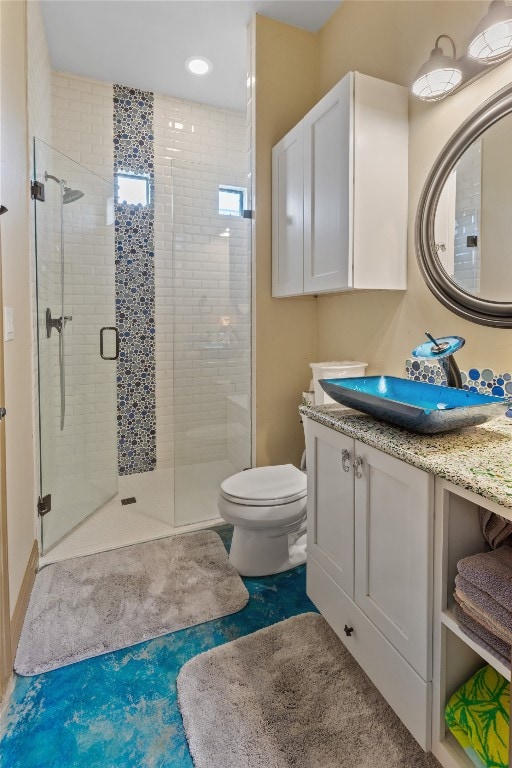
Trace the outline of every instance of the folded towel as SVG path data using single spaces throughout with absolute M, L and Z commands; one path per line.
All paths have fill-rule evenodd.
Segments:
M 461 559 L 457 564 L 458 572 L 469 582 L 489 595 L 507 610 L 512 611 L 512 547 L 503 546 L 493 551 L 478 554 Z
M 512 644 L 512 614 L 495 601 L 485 593 L 459 575 L 455 578 L 456 591 L 455 589 L 455 596 L 459 603 L 464 603 L 464 606 L 468 606 L 470 615 L 480 621 L 492 632 L 501 638 L 506 642 Z
M 503 545 L 512 545 L 512 522 L 486 509 L 479 508 L 479 517 L 483 535 L 491 548 L 494 549 Z
M 471 617 L 459 604 L 455 604 L 453 608 L 453 614 L 462 631 L 479 645 L 510 669 L 511 667 L 511 655 L 512 649 L 510 644 L 506 643 L 487 629 L 480 623 Z
M 491 621 L 485 616 L 479 613 L 477 609 L 470 603 L 466 602 L 455 592 L 454 596 L 459 605 L 466 615 L 482 626 L 483 629 L 494 635 L 503 642 L 508 643 L 508 635 L 501 630 L 501 628 Z
M 493 668 L 487 665 L 474 674 L 450 699 L 446 707 L 445 714 L 447 726 L 464 749 L 471 755 L 470 750 L 474 750 L 479 760 L 486 766 L 497 768 L 508 768 L 509 721 L 510 701 L 510 684 Z

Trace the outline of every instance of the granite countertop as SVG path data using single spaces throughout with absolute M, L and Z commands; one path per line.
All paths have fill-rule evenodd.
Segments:
M 512 419 L 500 416 L 482 425 L 434 435 L 421 435 L 385 423 L 353 410 L 344 409 L 336 405 L 300 406 L 299 411 L 305 416 L 426 471 L 444 478 L 455 484 L 493 501 L 512 510 Z

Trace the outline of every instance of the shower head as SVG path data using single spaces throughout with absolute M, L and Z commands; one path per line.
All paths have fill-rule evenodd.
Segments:
M 83 192 L 79 190 L 73 190 L 68 186 L 66 181 L 46 172 L 45 173 L 45 181 L 52 179 L 61 186 L 62 198 L 63 205 L 74 202 L 84 196 Z
M 72 189 L 64 184 L 63 185 L 63 204 L 66 204 L 74 202 L 78 200 L 84 196 L 84 193 L 81 191 Z

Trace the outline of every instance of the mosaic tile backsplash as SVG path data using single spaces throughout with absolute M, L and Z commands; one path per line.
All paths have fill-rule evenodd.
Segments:
M 500 397 L 512 395 L 512 372 L 497 373 L 488 368 L 472 368 L 467 371 L 461 371 L 463 389 L 484 394 L 488 394 Z M 407 359 L 406 364 L 407 377 L 414 380 L 446 386 L 446 380 L 440 366 L 427 360 Z
M 145 206 L 118 202 L 116 197 L 115 214 L 116 321 L 120 338 L 120 352 L 117 368 L 118 416 L 118 450 L 119 474 L 123 475 L 154 470 L 156 466 L 155 350 L 155 275 L 154 252 L 154 164 L 153 93 L 114 84 L 113 90 L 114 158 L 114 180 L 117 172 L 144 175 L 149 180 L 149 204 Z

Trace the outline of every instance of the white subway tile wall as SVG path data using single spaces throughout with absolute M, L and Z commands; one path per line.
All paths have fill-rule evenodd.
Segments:
M 456 189 L 456 209 L 454 263 L 454 277 L 457 283 L 471 294 L 478 294 L 480 287 L 480 247 L 481 197 L 481 141 L 477 140 L 466 151 L 457 164 Z M 469 236 L 477 236 L 477 246 L 468 245 Z
M 219 185 L 247 188 L 246 119 L 243 113 L 231 112 L 157 95 L 155 99 L 155 208 L 157 408 L 157 467 L 181 466 L 233 458 L 233 471 L 247 467 L 246 453 L 250 450 L 250 417 L 246 426 L 245 440 L 249 449 L 244 452 L 228 450 L 228 437 L 238 424 L 229 421 L 228 397 L 239 392 L 250 403 L 251 340 L 250 335 L 250 222 L 246 219 L 218 214 Z
M 111 182 L 113 175 L 113 143 L 112 139 L 113 101 L 113 85 L 73 75 L 68 73 L 53 72 L 53 133 L 54 145 L 57 149 L 99 176 Z

